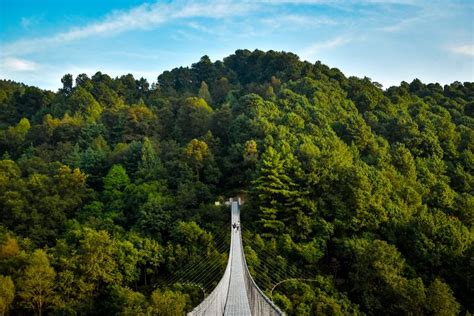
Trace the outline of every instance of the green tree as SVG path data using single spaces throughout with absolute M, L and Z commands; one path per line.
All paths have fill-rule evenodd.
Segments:
M 172 221 L 173 210 L 172 209 L 172 199 L 168 197 L 157 194 L 149 194 L 148 199 L 145 203 L 140 206 L 139 211 L 139 215 L 137 225 L 141 230 L 147 233 L 151 236 L 155 236 L 159 239 L 167 232 Z
M 155 113 L 148 107 L 143 102 L 135 105 L 134 105 L 127 109 L 126 115 L 126 124 L 124 128 L 124 132 L 123 136 L 124 140 L 128 141 L 133 140 L 139 141 L 146 136 L 152 136 L 154 133 L 155 127 L 157 123 L 157 117 Z
M 187 250 L 187 260 L 191 259 L 196 260 L 195 254 L 200 253 L 208 253 L 211 248 L 212 235 L 208 232 L 201 228 L 196 222 L 192 221 L 189 222 L 179 221 L 176 225 L 172 232 L 172 236 L 175 241 L 182 245 L 183 248 Z M 183 260 L 186 258 L 182 258 Z
M 209 155 L 209 149 L 207 144 L 203 141 L 198 140 L 194 139 L 188 143 L 186 147 L 185 152 L 186 157 L 191 165 L 195 169 L 197 181 L 200 177 L 200 171 L 204 166 L 206 159 Z
M 143 141 L 143 143 L 141 151 L 141 157 L 142 165 L 145 169 L 152 170 L 153 170 L 157 163 L 157 157 L 156 152 L 151 141 L 150 142 L 149 138 L 145 137 Z
M 244 161 L 252 164 L 257 162 L 258 160 L 258 155 L 257 144 L 254 140 L 250 140 L 245 143 L 245 146 L 243 154 Z
M 164 249 L 153 239 L 145 238 L 141 238 L 132 234 L 132 240 L 139 251 L 139 260 L 137 265 L 141 272 L 141 277 L 146 287 L 150 279 L 153 279 L 153 277 L 160 273 L 160 268 L 164 260 Z
M 199 98 L 203 99 L 205 100 L 207 104 L 212 104 L 212 99 L 208 86 L 205 81 L 202 81 L 201 84 L 198 94 Z
M 80 234 L 83 234 L 79 240 L 79 247 L 78 252 L 81 256 L 78 258 L 80 271 L 88 278 L 88 280 L 99 286 L 103 283 L 111 283 L 111 284 L 122 281 L 122 276 L 118 270 L 117 263 L 115 259 L 116 251 L 116 243 L 110 236 L 108 232 L 102 230 L 98 231 L 88 228 L 84 228 Z
M 190 97 L 185 99 L 183 103 L 180 107 L 177 114 L 177 125 L 182 135 L 185 140 L 195 138 L 202 136 L 209 130 L 213 112 L 212 108 L 211 108 L 203 98 Z
M 156 290 L 151 294 L 150 305 L 152 309 L 152 314 L 160 316 L 176 316 L 185 314 L 185 309 L 188 298 L 188 295 L 179 292 L 175 292 L 168 290 L 164 291 Z
M 73 77 L 71 74 L 67 74 L 62 77 L 61 81 L 63 85 L 63 87 L 60 91 L 66 96 L 71 94 L 73 89 Z
M 419 270 L 427 272 L 439 269 L 443 267 L 447 269 L 449 265 L 460 260 L 467 251 L 473 240 L 473 236 L 457 217 L 449 216 L 439 210 L 435 210 L 431 213 L 427 212 L 422 212 L 412 219 L 402 235 L 400 246 L 406 249 L 407 257 L 411 259 Z
M 413 157 L 410 152 L 405 146 L 404 144 L 397 143 L 394 147 L 393 160 L 393 164 L 398 170 L 402 175 L 406 176 L 410 179 L 415 179 L 416 175 L 416 166 Z
M 54 309 L 67 314 L 82 312 L 86 313 L 91 311 L 93 307 L 93 293 L 95 286 L 87 276 L 82 275 L 75 270 L 77 262 L 77 259 L 71 255 L 63 256 L 57 254 L 62 264 L 61 267 L 61 271 L 57 273 L 55 287 L 59 297 Z M 61 242 L 59 242 L 56 248 L 68 247 Z
M 450 287 L 440 279 L 436 278 L 427 289 L 427 295 L 426 306 L 427 310 L 434 315 L 439 316 L 458 315 L 460 310 L 460 305 L 456 300 Z
M 22 118 L 16 126 L 12 127 L 12 126 L 7 129 L 6 138 L 7 136 L 7 141 L 13 145 L 17 146 L 23 143 L 31 127 L 29 120 L 26 118 Z
M 0 275 L 0 315 L 2 316 L 6 315 L 9 309 L 9 308 L 13 301 L 15 294 L 15 287 L 13 282 L 10 276 L 6 276 Z
M 50 265 L 50 263 L 46 253 L 42 249 L 38 249 L 33 252 L 28 261 L 28 265 L 22 273 L 18 283 L 18 295 L 21 300 L 21 304 L 28 309 L 32 310 L 36 313 L 41 316 L 44 311 L 54 305 L 57 299 L 57 295 L 54 290 L 56 273 Z
M 125 169 L 122 165 L 117 164 L 113 165 L 103 180 L 104 186 L 104 198 L 107 206 L 107 210 L 110 212 L 112 217 L 124 215 L 122 213 L 125 207 L 125 190 L 130 183 L 130 180 Z
M 228 135 L 229 127 L 232 121 L 232 112 L 230 107 L 227 103 L 221 107 L 221 108 L 217 110 L 213 116 L 212 120 L 211 125 L 212 134 L 219 138 L 223 144 L 228 144 Z
M 85 120 L 89 122 L 93 122 L 97 120 L 100 116 L 103 111 L 103 107 L 95 99 L 92 94 L 82 87 L 76 87 L 70 97 L 71 104 L 73 113 L 76 113 L 82 116 Z
M 137 281 L 140 276 L 140 272 L 138 268 L 139 255 L 139 251 L 131 241 L 125 240 L 115 241 L 115 251 L 114 255 L 117 266 L 125 284 L 132 284 Z
M 158 157 L 155 149 L 153 144 L 148 137 L 144 137 L 143 144 L 141 148 L 141 159 L 138 170 L 136 175 L 138 179 L 142 179 L 142 181 L 146 179 L 157 179 L 162 172 L 162 167 L 161 162 Z
M 118 285 L 113 285 L 110 293 L 111 299 L 110 298 L 111 303 L 108 311 L 113 312 L 118 315 L 126 316 L 143 315 L 149 315 L 148 304 L 145 297 L 142 293 L 134 291 L 126 287 L 122 287 Z
M 422 313 L 426 299 L 424 286 L 421 279 L 407 279 L 404 274 L 406 268 L 405 261 L 396 247 L 381 240 L 352 239 L 345 241 L 345 245 L 351 254 L 346 260 L 350 267 L 349 277 L 355 298 L 361 303 L 361 307 L 371 313 L 378 313 L 384 311 L 392 313 Z
M 15 256 L 18 255 L 20 250 L 19 247 L 17 240 L 9 235 L 7 235 L 5 239 L 0 245 L 0 260 L 2 260 L 10 258 Z
M 226 77 L 221 77 L 220 79 L 216 81 L 212 87 L 212 92 L 213 100 L 217 103 L 215 104 L 220 104 L 226 101 L 227 96 L 230 90 L 230 86 L 229 81 Z
M 284 166 L 284 160 L 281 159 L 280 154 L 275 151 L 272 147 L 268 147 L 264 153 L 258 167 L 258 175 L 256 179 L 253 183 L 255 195 L 259 205 L 260 215 L 260 222 L 266 234 L 277 234 L 282 232 L 285 226 L 284 222 L 285 216 L 283 208 L 290 206 L 292 202 L 299 194 L 296 190 L 296 185 L 290 177 L 286 173 Z
M 16 233 L 25 234 L 34 242 L 38 244 L 53 243 L 59 232 L 63 231 L 66 220 L 74 216 L 77 209 L 81 206 L 87 191 L 85 184 L 86 176 L 77 169 L 73 170 L 66 166 L 57 163 L 47 164 L 37 159 L 25 160 L 21 165 L 30 172 L 27 178 L 19 177 L 12 177 L 14 170 L 10 164 L 4 176 L 9 179 L 6 183 L 4 194 L 0 196 L 0 206 L 3 211 L 0 215 L 2 222 Z

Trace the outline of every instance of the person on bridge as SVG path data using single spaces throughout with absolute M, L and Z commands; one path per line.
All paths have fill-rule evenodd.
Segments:
M 237 228 L 237 224 L 234 222 L 232 225 L 233 229 L 236 229 Z

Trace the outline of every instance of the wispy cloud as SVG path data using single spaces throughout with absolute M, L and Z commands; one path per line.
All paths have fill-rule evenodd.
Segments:
M 393 24 L 380 27 L 379 30 L 384 32 L 393 33 L 401 31 L 411 26 L 412 26 L 423 19 L 422 17 L 415 17 L 411 18 L 406 18 Z
M 186 24 L 193 29 L 197 30 L 198 31 L 211 34 L 215 34 L 216 32 L 212 29 L 199 23 L 195 22 L 189 22 L 191 23 Z
M 352 41 L 351 37 L 345 36 L 340 36 L 333 38 L 326 41 L 318 42 L 314 43 L 311 45 L 303 49 L 300 54 L 305 59 L 313 59 L 318 54 L 324 51 L 330 50 L 335 48 L 346 44 Z
M 409 30 L 411 31 L 423 24 L 426 25 L 432 25 L 432 23 L 438 23 L 442 20 L 446 20 L 456 14 L 459 8 L 454 5 L 450 5 L 448 4 L 442 8 L 430 4 L 426 5 L 417 7 L 415 11 L 408 15 L 403 11 L 396 14 L 395 12 L 396 19 L 393 23 L 382 26 L 377 29 L 384 32 L 392 33 L 399 32 L 405 30 Z M 387 12 L 389 18 L 390 16 L 390 12 Z
M 340 22 L 328 17 L 323 16 L 288 14 L 284 15 L 278 15 L 262 19 L 261 22 L 268 27 L 274 28 L 278 28 L 283 26 L 286 28 L 292 27 L 293 28 L 297 27 L 298 28 L 313 28 L 325 25 L 336 25 L 342 23 Z
M 418 1 L 414 0 L 260 0 L 259 2 L 271 4 L 302 4 L 311 5 L 330 4 L 328 5 L 335 4 L 339 5 L 344 4 L 350 5 L 357 4 L 388 4 L 405 5 L 409 5 L 414 4 Z
M 7 58 L 2 58 L 0 65 L 1 65 L 0 70 L 1 73 L 6 72 L 17 72 L 34 71 L 38 69 L 39 65 L 35 62 L 23 59 L 12 57 L 5 57 Z
M 195 3 L 179 1 L 179 2 L 163 4 L 158 2 L 151 4 L 146 3 L 126 11 L 116 11 L 107 16 L 102 20 L 88 24 L 82 27 L 73 28 L 68 31 L 54 34 L 50 35 L 52 36 L 18 40 L 14 42 L 5 44 L 3 48 L 4 53 L 8 55 L 12 55 L 18 52 L 26 53 L 30 53 L 46 47 L 92 37 L 103 36 L 111 36 L 128 31 L 140 29 L 144 30 L 148 29 L 152 29 L 168 21 L 172 20 L 196 17 L 215 18 L 222 18 L 228 16 L 235 16 L 246 13 L 255 6 L 251 3 L 234 3 L 227 1 L 216 3 L 207 2 L 199 3 Z
M 72 28 L 64 32 L 55 33 L 48 36 L 22 39 L 12 42 L 3 44 L 2 51 L 7 55 L 14 55 L 19 53 L 26 54 L 74 41 L 102 36 L 113 36 L 124 32 L 136 30 L 151 30 L 163 24 L 174 20 L 192 18 L 211 18 L 218 19 L 228 17 L 242 16 L 253 11 L 261 11 L 265 9 L 265 5 L 306 4 L 311 5 L 324 4 L 338 6 L 350 6 L 358 3 L 373 4 L 384 3 L 411 4 L 414 0 L 366 0 L 358 1 L 352 0 L 348 1 L 336 0 L 259 0 L 255 1 L 245 0 L 240 1 L 222 0 L 215 1 L 207 0 L 197 2 L 189 0 L 180 0 L 172 2 L 165 2 L 158 1 L 151 3 L 145 3 L 127 10 L 116 10 L 103 18 L 80 27 Z M 275 19 L 263 19 L 262 23 L 276 23 L 280 26 L 316 27 L 322 25 L 335 25 L 336 21 L 327 17 L 318 17 L 290 14 L 284 14 Z M 24 17 L 20 23 L 25 29 L 31 26 L 33 19 Z M 207 31 L 201 27 L 200 31 Z M 190 27 L 199 25 L 195 24 Z
M 369 75 L 376 79 L 385 78 L 384 85 L 405 80 L 407 75 L 432 74 L 432 80 L 444 82 L 472 77 L 471 65 L 474 54 L 470 13 L 474 8 L 473 1 L 411 0 L 140 0 L 144 4 L 130 7 L 121 2 L 109 3 L 103 8 L 122 8 L 105 14 L 101 10 L 87 10 L 91 15 L 86 17 L 80 11 L 65 17 L 60 9 L 56 14 L 42 14 L 33 9 L 30 16 L 24 14 L 20 5 L 13 6 L 15 15 L 0 32 L 3 39 L 0 43 L 0 77 L 51 88 L 59 86 L 61 75 L 68 72 L 93 74 L 97 69 L 115 76 L 128 72 L 155 80 L 160 71 L 183 65 L 190 65 L 205 53 L 214 58 L 221 58 L 240 48 L 284 50 L 297 52 L 303 59 L 329 62 L 355 75 Z M 401 57 L 410 54 L 411 66 Z M 394 61 L 386 66 L 387 57 Z M 419 44 L 412 42 L 420 38 Z
M 449 47 L 449 51 L 451 51 L 451 52 L 459 55 L 463 55 L 471 57 L 474 57 L 474 44 L 469 44 L 465 45 L 453 46 Z

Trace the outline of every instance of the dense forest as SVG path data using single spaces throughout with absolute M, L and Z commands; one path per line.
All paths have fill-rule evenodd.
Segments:
M 217 282 L 225 266 L 230 226 L 230 209 L 222 205 L 226 198 L 239 195 L 246 199 L 241 211 L 245 251 L 250 271 L 266 294 L 289 315 L 470 315 L 474 310 L 474 83 L 424 84 L 418 79 L 385 89 L 368 78 L 347 77 L 340 71 L 320 63 L 303 62 L 293 53 L 239 50 L 220 61 L 212 62 L 206 55 L 193 65 L 163 72 L 152 85 L 129 74 L 115 79 L 98 71 L 94 76 L 66 74 L 57 93 L 10 81 L 0 80 L 0 315 L 181 315 L 195 307 Z M 213 271 L 199 280 L 204 271 Z

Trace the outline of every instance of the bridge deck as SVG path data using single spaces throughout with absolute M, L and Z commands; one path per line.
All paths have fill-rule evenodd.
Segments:
M 243 259 L 241 242 L 240 229 L 233 229 L 232 234 L 232 241 L 231 250 L 233 254 L 231 265 L 231 274 L 227 300 L 226 302 L 224 315 L 251 315 L 246 286 L 245 285 Z M 240 214 L 238 205 L 235 201 L 232 205 L 232 223 L 236 223 L 240 222 Z
M 259 316 L 276 316 L 285 315 L 264 294 L 257 286 L 249 272 L 245 260 L 245 256 L 243 252 L 241 233 L 241 229 L 232 229 L 231 242 L 228 264 L 223 276 L 218 284 L 211 294 L 188 314 L 188 316 L 204 316 L 241 315 L 246 316 L 250 315 Z M 240 223 L 240 208 L 238 202 L 232 202 L 231 207 L 231 213 L 232 223 Z

